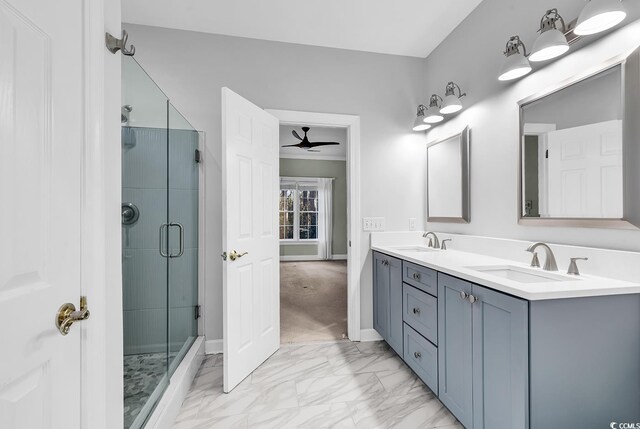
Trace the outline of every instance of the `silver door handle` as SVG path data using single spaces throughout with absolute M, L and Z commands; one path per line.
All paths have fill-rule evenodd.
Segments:
M 420 315 L 420 311 L 421 312 L 419 307 L 415 307 L 417 308 L 413 308 L 413 310 L 412 310 L 414 314 Z
M 478 302 L 478 298 L 473 295 L 469 295 L 468 298 L 469 302 L 472 304 L 476 302 L 477 300 Z
M 419 273 L 414 273 L 413 275 L 413 279 L 414 279 L 419 281 L 421 277 Z
M 461 299 L 466 299 L 469 297 L 469 293 L 468 295 L 465 291 L 460 291 L 460 295 Z
M 421 358 L 421 353 L 419 352 L 414 352 L 414 357 L 417 359 Z
M 179 230 L 179 252 L 176 254 L 169 254 L 170 259 L 171 258 L 176 258 L 181 257 L 184 253 L 184 228 L 182 224 L 176 222 L 172 222 L 168 224 L 169 227 L 173 226 L 177 226 Z
M 160 225 L 159 230 L 159 251 L 161 256 L 166 258 L 170 256 L 169 254 L 164 251 L 165 233 L 165 232 L 169 225 L 170 224 L 164 223 Z

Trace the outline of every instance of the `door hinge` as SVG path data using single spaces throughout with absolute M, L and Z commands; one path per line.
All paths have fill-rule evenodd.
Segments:
M 202 161 L 202 154 L 200 150 L 199 149 L 195 149 L 195 162 L 197 163 L 201 163 Z
M 549 157 L 549 152 L 548 148 L 545 152 L 545 158 L 548 159 Z
M 200 305 L 196 305 L 194 308 L 194 316 L 196 320 L 200 318 L 201 316 L 201 307 Z

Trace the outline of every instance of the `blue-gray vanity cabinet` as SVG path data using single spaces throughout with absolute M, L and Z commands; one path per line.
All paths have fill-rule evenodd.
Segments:
M 443 403 L 466 428 L 471 428 L 473 420 L 473 375 L 472 346 L 473 340 L 472 333 L 472 304 L 464 297 L 471 294 L 472 284 L 438 272 L 438 360 L 439 372 L 438 383 L 439 387 L 438 396 Z
M 529 394 L 528 313 L 528 302 L 524 300 L 473 284 L 471 293 L 476 301 L 471 305 L 473 320 L 473 429 L 524 429 L 529 427 Z
M 437 347 L 431 343 L 415 330 L 405 323 L 404 326 L 404 352 L 403 359 L 407 364 L 436 395 L 438 394 L 438 356 Z
M 407 284 L 403 284 L 403 320 L 424 337 L 437 346 L 437 298 L 430 295 Z
M 481 429 L 528 429 L 528 302 L 517 298 L 439 273 L 438 277 L 439 295 L 438 299 L 439 359 L 439 397 L 466 428 Z
M 373 256 L 374 260 L 374 280 L 373 284 L 374 308 L 374 328 L 396 352 L 401 356 L 403 355 L 403 319 L 402 312 L 403 308 L 402 299 L 403 292 L 402 287 L 402 260 L 378 252 L 374 252 Z

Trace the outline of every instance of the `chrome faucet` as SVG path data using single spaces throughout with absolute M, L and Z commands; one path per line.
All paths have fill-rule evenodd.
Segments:
M 439 249 L 440 247 L 440 242 L 436 234 L 433 232 L 428 231 L 423 234 L 423 238 L 427 238 L 430 234 L 434 238 L 429 238 L 428 247 L 433 247 L 431 248 Z
M 526 250 L 527 251 L 533 253 L 533 260 L 531 266 L 539 266 L 539 262 L 537 262 L 537 255 L 535 251 L 536 248 L 541 247 L 545 250 L 546 256 L 544 265 L 542 270 L 551 271 L 558 271 L 557 264 L 553 253 L 551 249 L 547 244 L 541 242 L 537 242 L 530 245 Z

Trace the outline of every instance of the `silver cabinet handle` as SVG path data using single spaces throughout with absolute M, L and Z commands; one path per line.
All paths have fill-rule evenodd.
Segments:
M 176 258 L 181 257 L 184 253 L 184 228 L 182 224 L 176 222 L 172 222 L 168 224 L 169 227 L 174 226 L 178 227 L 179 231 L 179 250 L 177 254 L 169 254 L 170 259 L 171 258 Z
M 469 302 L 472 304 L 476 302 L 477 300 L 478 302 L 478 298 L 473 295 L 469 295 L 468 298 Z
M 421 358 L 421 353 L 416 351 L 415 353 L 414 351 L 414 357 L 417 359 Z
M 416 308 L 418 307 L 414 308 L 412 309 L 414 310 L 412 310 L 414 314 L 420 315 L 420 308 Z
M 170 256 L 169 254 L 164 251 L 165 233 L 165 232 L 169 225 L 170 224 L 164 223 L 160 225 L 159 230 L 159 251 L 161 256 L 166 258 Z
M 469 296 L 470 295 L 463 291 L 460 291 L 460 295 L 461 299 L 467 299 Z
M 421 273 L 414 273 L 413 275 L 413 279 L 417 280 L 419 281 L 421 277 L 420 274 Z

